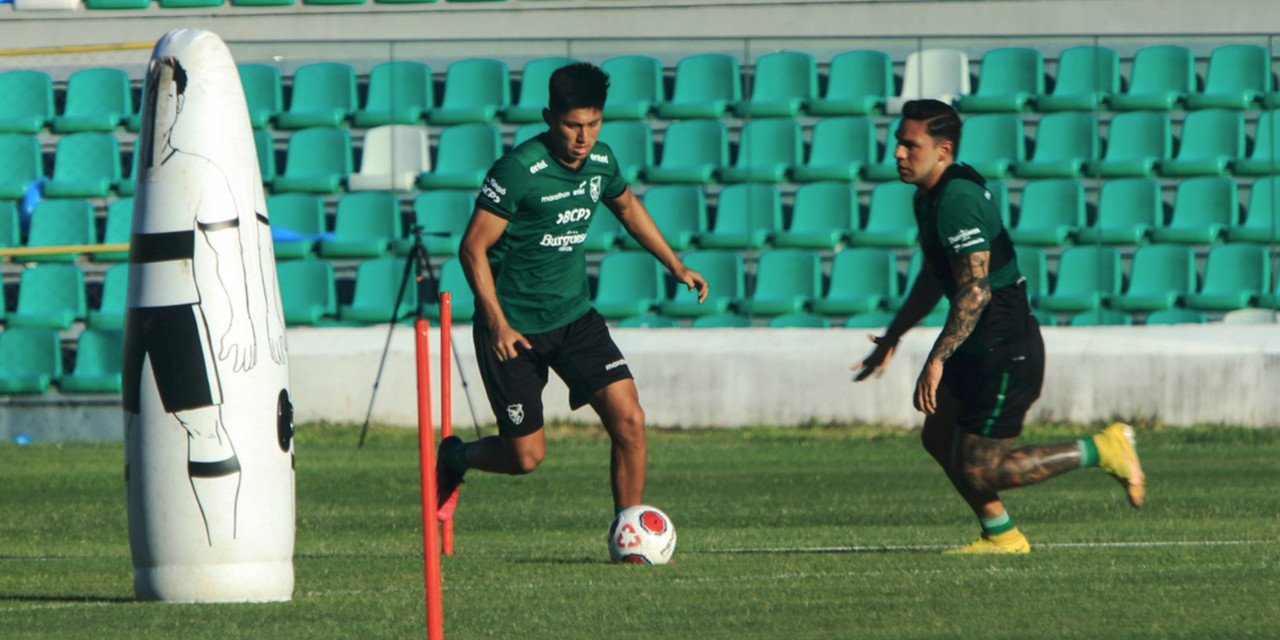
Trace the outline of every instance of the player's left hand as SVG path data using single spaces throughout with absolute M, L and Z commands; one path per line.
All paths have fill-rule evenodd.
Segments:
M 926 363 L 918 379 L 913 404 L 917 410 L 929 415 L 934 414 L 937 408 L 937 389 L 942 377 L 943 369 L 943 362 L 931 357 Z
M 703 276 L 699 273 L 686 267 L 682 266 L 673 273 L 677 282 L 686 285 L 689 291 L 697 290 L 698 294 L 698 303 L 700 304 L 704 302 L 709 292 L 709 285 Z
M 281 318 L 276 313 L 272 313 L 268 315 L 268 342 L 273 361 L 278 364 L 285 364 L 287 359 L 287 346 L 284 329 L 280 322 Z
M 239 322 L 233 321 L 220 340 L 219 360 L 231 360 L 233 372 L 249 371 L 256 365 L 256 338 L 254 334 L 252 325 L 246 322 Z

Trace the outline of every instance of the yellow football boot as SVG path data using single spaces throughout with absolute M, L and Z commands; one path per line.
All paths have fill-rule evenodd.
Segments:
M 1016 528 L 1002 533 L 989 536 L 985 534 L 970 544 L 954 549 L 943 551 L 943 554 L 1020 554 L 1029 553 L 1031 549 L 1028 540 L 1018 529 Z
M 1115 479 L 1125 488 L 1129 502 L 1135 508 L 1142 507 L 1145 497 L 1145 477 L 1136 450 L 1134 430 L 1130 425 L 1118 422 L 1112 424 L 1100 433 L 1092 436 L 1099 455 L 1099 467 Z

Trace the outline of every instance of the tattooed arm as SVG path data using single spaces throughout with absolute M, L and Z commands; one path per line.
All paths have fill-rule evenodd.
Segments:
M 951 260 L 951 271 L 956 280 L 957 287 L 945 325 L 935 343 L 918 380 L 914 402 L 916 409 L 931 415 L 936 409 L 936 391 L 942 375 L 943 365 L 972 333 L 980 316 L 991 299 L 991 291 L 989 281 L 989 251 L 977 251 Z

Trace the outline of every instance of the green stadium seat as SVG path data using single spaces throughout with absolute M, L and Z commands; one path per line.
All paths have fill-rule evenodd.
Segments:
M 353 122 L 357 127 L 374 127 L 394 124 L 417 125 L 434 106 L 434 87 L 431 68 L 425 63 L 405 60 L 395 60 L 375 65 L 370 72 L 364 107 L 355 111 Z
M 691 324 L 691 328 L 700 329 L 746 328 L 751 326 L 751 321 L 748 317 L 732 313 L 719 313 L 714 315 L 701 316 L 694 318 Z
M 0 394 L 35 393 L 44 393 L 62 373 L 61 347 L 58 332 L 49 329 L 34 327 L 9 327 L 0 332 Z
M 40 133 L 54 118 L 54 96 L 51 77 L 43 71 L 29 70 L 14 70 L 0 73 L 0 132 L 13 133 Z
M 789 118 L 798 116 L 807 103 L 818 96 L 818 80 L 816 62 L 811 54 L 792 51 L 780 51 L 762 56 L 755 61 L 750 97 L 733 105 L 734 114 L 744 118 L 769 118 L 782 117 Z
M 897 144 L 896 134 L 901 122 L 901 118 L 894 118 L 886 128 L 884 141 L 876 158 L 880 158 L 878 162 L 870 162 L 863 167 L 863 177 L 870 181 L 891 181 L 899 179 L 895 155 Z
M 390 321 L 394 312 L 397 321 L 414 316 L 417 307 L 418 291 L 412 282 L 405 284 L 403 296 L 399 297 L 405 274 L 406 260 L 402 258 L 384 256 L 363 261 L 357 266 L 352 303 L 339 306 L 339 318 L 342 322 L 367 324 L 386 323 Z
M 1276 201 L 1280 194 L 1280 176 L 1269 176 L 1255 180 L 1249 188 L 1248 208 L 1243 223 L 1227 228 L 1227 239 L 1232 242 L 1280 243 L 1280 201 Z
M 35 327 L 59 329 L 68 329 L 77 321 L 85 320 L 88 314 L 84 275 L 82 270 L 74 264 L 40 264 L 23 269 L 21 273 L 15 310 L 7 315 L 6 323 L 7 327 Z
M 1236 160 L 1245 157 L 1245 138 L 1243 118 L 1241 112 L 1219 109 L 1208 109 L 1189 113 L 1183 123 L 1178 149 L 1174 157 L 1159 163 L 1158 168 L 1161 175 L 1176 177 L 1207 175 L 1226 175 Z
M 593 307 L 607 319 L 618 319 L 646 314 L 653 307 L 666 296 L 661 265 L 646 251 L 623 251 L 606 254 L 600 261 L 595 295 L 592 302 Z
M 1129 283 L 1124 292 L 1110 297 L 1109 304 L 1113 309 L 1130 312 L 1150 312 L 1174 307 L 1186 295 L 1196 290 L 1197 278 L 1195 256 L 1190 247 L 1166 244 L 1153 244 L 1140 247 L 1134 252 L 1130 267 Z
M 495 125 L 476 123 L 447 126 L 438 136 L 436 160 L 432 170 L 419 175 L 417 183 L 421 189 L 479 189 L 490 167 L 502 154 L 501 134 Z
M 313 127 L 294 132 L 289 137 L 284 170 L 277 175 L 272 183 L 273 191 L 281 192 L 340 193 L 353 169 L 352 144 L 348 129 L 333 127 Z
M 133 111 L 132 96 L 129 76 L 124 70 L 112 68 L 91 68 L 73 72 L 67 82 L 66 101 L 61 114 L 54 117 L 52 126 L 53 132 L 64 133 L 91 131 L 111 132 L 118 128 Z
M 610 120 L 645 120 L 656 105 L 662 103 L 665 99 L 663 71 L 660 61 L 653 57 L 641 55 L 624 55 L 605 60 L 599 67 L 610 76 L 610 87 L 603 111 L 603 116 L 607 124 Z
M 658 115 L 665 119 L 704 118 L 721 118 L 731 106 L 742 100 L 741 77 L 739 62 L 736 58 L 724 54 L 708 53 L 685 57 L 677 63 L 673 93 L 670 100 L 658 104 Z
M 887 97 L 894 94 L 895 88 L 891 59 L 885 52 L 872 50 L 853 50 L 840 53 L 831 60 L 828 69 L 826 91 L 821 98 L 811 101 L 807 108 L 809 114 L 817 116 L 853 115 L 870 115 L 883 112 Z
M 1163 220 L 1163 204 L 1159 182 L 1148 177 L 1108 179 L 1103 182 L 1098 192 L 1096 221 L 1093 225 L 1080 229 L 1075 237 L 1078 244 L 1100 243 L 1105 244 L 1141 244 Z
M 1010 227 L 1012 223 L 1011 208 L 1009 194 L 1009 187 L 1005 183 L 998 181 L 987 181 L 985 186 L 987 191 L 999 210 L 1002 222 L 1006 228 Z
M 355 70 L 348 64 L 337 62 L 318 62 L 301 66 L 293 73 L 291 96 L 288 107 L 277 116 L 277 126 L 286 129 L 301 129 L 311 127 L 341 127 L 357 108 Z
M 856 181 L 863 167 L 876 161 L 876 141 L 874 123 L 868 118 L 851 116 L 822 119 L 813 126 L 809 154 L 805 163 L 794 166 L 791 171 L 791 179 L 796 182 L 811 182 L 829 180 Z
M 1277 121 L 1280 117 L 1280 111 L 1264 111 L 1258 118 L 1251 150 L 1247 158 L 1236 159 L 1232 171 L 1239 176 L 1262 176 L 1280 173 L 1280 125 Z
M 604 252 L 613 250 L 618 243 L 625 231 L 620 222 L 614 214 L 604 206 L 598 206 L 590 219 L 586 239 L 579 245 L 584 251 L 593 252 Z
M 727 126 L 720 120 L 695 120 L 674 121 L 664 132 L 661 157 L 657 165 L 648 167 L 644 172 L 644 181 L 652 183 L 711 183 L 716 170 L 728 164 L 729 152 Z
M 1184 179 L 1179 183 L 1175 193 L 1173 209 L 1168 225 L 1156 227 L 1153 232 L 1153 242 L 1160 243 L 1210 244 L 1217 241 L 1228 228 L 1239 224 L 1239 204 L 1237 186 L 1233 178 L 1219 176 Z
M 1156 166 L 1170 159 L 1173 146 L 1172 126 L 1168 114 L 1161 112 L 1135 111 L 1116 114 L 1110 122 L 1106 149 L 1101 159 L 1087 164 L 1086 173 L 1091 176 L 1112 177 L 1133 177 L 1154 175 Z
M 1047 263 L 1047 256 L 1044 250 L 1037 247 L 1015 246 L 1016 260 L 1019 271 L 1026 280 L 1026 288 L 1029 299 L 1033 304 L 1041 296 L 1049 294 L 1049 279 Z
M 20 218 L 17 203 L 0 201 L 0 248 L 16 247 L 21 244 Z M 4 312 L 0 312 L 1 319 Z M 4 301 L 0 297 L 0 302 Z
M 1164 44 L 1145 47 L 1135 53 L 1129 77 L 1129 85 L 1126 91 L 1110 96 L 1109 105 L 1114 110 L 1170 110 L 1184 101 L 1197 87 L 1197 80 L 1194 56 L 1190 50 L 1180 45 Z
M 697 302 L 698 293 L 683 286 L 676 286 L 672 297 L 659 303 L 660 314 L 668 317 L 683 318 L 726 313 L 731 302 L 745 295 L 745 271 L 741 254 L 735 251 L 701 249 L 684 254 L 682 261 L 688 268 L 698 272 L 705 278 L 709 286 L 707 298 L 701 305 Z
M 96 227 L 93 206 L 88 201 L 77 199 L 43 200 L 34 208 L 29 225 L 27 243 L 27 247 L 47 247 L 77 245 L 90 245 L 96 243 Z M 77 252 L 70 253 L 55 253 L 23 256 L 24 262 L 74 262 L 81 254 Z
M 1078 178 L 1082 176 L 1085 164 L 1097 160 L 1099 153 L 1098 121 L 1096 114 L 1089 112 L 1062 112 L 1048 114 L 1042 117 L 1036 125 L 1034 148 L 1028 160 L 1016 162 L 1014 166 L 1015 175 L 1022 178 Z
M 223 0 L 159 0 L 159 4 L 162 9 L 181 8 L 194 8 L 217 7 L 223 5 Z
M 265 187 L 270 187 L 277 176 L 276 154 L 274 140 L 271 132 L 265 129 L 254 129 L 255 150 L 259 167 L 259 175 Z
M 127 244 L 131 243 L 134 202 L 134 197 L 124 197 L 112 201 L 108 206 L 102 240 L 102 244 Z M 96 262 L 118 262 L 127 260 L 130 251 L 126 250 L 100 251 L 92 253 L 92 260 Z
M 400 208 L 398 200 L 394 194 L 384 191 L 369 191 L 345 194 L 337 203 L 333 235 L 320 241 L 318 248 L 320 256 L 327 258 L 354 258 L 375 257 L 388 253 L 395 242 L 403 236 Z
M 429 256 L 452 256 L 458 253 L 462 237 L 469 222 L 475 204 L 475 193 L 463 190 L 439 190 L 420 193 L 414 200 L 413 207 L 416 223 L 422 227 L 422 246 Z M 411 237 L 397 241 L 395 248 L 397 255 L 408 255 L 415 241 Z
M 473 319 L 475 312 L 475 302 L 473 293 L 466 279 L 460 260 L 456 258 L 450 258 L 442 264 L 439 273 L 439 280 L 436 284 L 436 294 L 434 303 L 426 305 L 424 309 L 424 315 L 434 320 L 439 320 L 441 316 L 440 299 L 440 292 L 450 292 L 451 320 L 455 322 L 469 322 Z
M 868 313 L 879 309 L 890 299 L 898 296 L 898 275 L 895 257 L 891 250 L 864 247 L 846 249 L 836 254 L 831 263 L 830 283 L 825 294 L 812 302 L 812 310 L 817 314 L 838 315 Z
M 642 197 L 643 203 L 657 227 L 673 250 L 682 251 L 691 247 L 696 237 L 705 232 L 708 227 L 708 218 L 706 198 L 702 187 L 694 185 L 661 185 L 648 188 Z M 622 246 L 626 249 L 638 249 L 642 248 L 638 241 L 627 233 L 622 238 Z
M 896 314 L 886 311 L 871 311 L 850 316 L 844 324 L 844 328 L 859 329 L 869 329 L 886 328 L 893 320 Z
M 40 140 L 35 135 L 12 133 L 0 134 L 0 200 L 18 200 L 23 198 L 28 189 L 43 173 L 43 160 Z
M 1156 311 L 1151 313 L 1146 316 L 1145 321 L 1145 325 L 1205 324 L 1207 321 L 1207 315 L 1203 312 L 1189 309 L 1177 308 Z
M 924 256 L 922 250 L 916 249 L 911 255 L 908 261 L 908 266 L 906 274 L 905 286 L 899 290 L 899 295 L 886 300 L 886 308 L 891 311 L 897 311 L 901 309 L 915 284 L 916 279 L 922 274 L 924 266 Z M 922 321 L 920 326 L 933 327 L 942 326 L 949 312 L 950 301 L 943 295 Z
M 1186 99 L 1187 109 L 1221 108 L 1247 110 L 1271 92 L 1272 86 L 1270 51 L 1262 46 L 1250 44 L 1232 44 L 1215 48 L 1209 58 L 1204 89 L 1201 93 L 1193 91 Z
M 1043 112 L 1064 111 L 1091 111 L 1099 108 L 1122 88 L 1118 53 L 1111 48 L 1085 45 L 1066 49 L 1058 57 L 1054 88 L 1050 94 L 1040 96 L 1036 101 L 1036 109 Z
M 916 190 L 916 186 L 897 182 L 889 182 L 876 185 L 871 192 L 868 215 L 865 228 L 850 230 L 847 239 L 852 246 L 871 246 L 904 248 L 915 246 L 918 235 L 918 228 L 914 214 L 913 201 Z
M 1249 307 L 1259 296 L 1270 290 L 1271 270 L 1270 257 L 1266 246 L 1252 243 L 1230 243 L 1216 245 L 1211 248 L 1206 259 L 1203 283 L 1198 292 L 1186 294 L 1184 303 L 1187 308 L 1210 311 L 1227 311 Z
M 634 316 L 622 319 L 617 322 L 617 327 L 622 328 L 637 328 L 641 329 L 660 328 L 677 328 L 679 324 L 677 320 L 657 314 L 644 314 L 646 315 Z
M 87 9 L 94 10 L 117 10 L 140 9 L 147 9 L 151 3 L 151 0 L 85 0 L 85 5 Z
M 773 233 L 782 228 L 782 216 L 781 193 L 773 184 L 746 183 L 726 187 L 718 195 L 715 215 L 709 230 L 698 237 L 698 245 L 703 248 L 759 249 L 764 247 Z
M 360 170 L 348 177 L 348 185 L 351 190 L 382 190 L 413 191 L 418 175 L 430 168 L 428 135 L 426 126 L 395 124 L 377 126 L 365 132 Z
M 801 312 L 809 301 L 816 299 L 822 294 L 822 271 L 819 257 L 815 251 L 789 248 L 768 250 L 761 254 L 755 270 L 755 282 L 751 294 L 736 301 L 737 311 L 754 316 L 769 316 Z
M 142 155 L 135 150 L 129 153 L 130 158 L 128 162 L 129 170 L 129 174 L 126 176 L 122 174 L 122 178 L 116 183 L 116 194 L 122 198 L 136 195 L 137 183 L 136 179 L 139 173 L 138 164 Z M 255 131 L 255 145 L 256 143 L 256 137 L 257 131 Z
M 1028 107 L 1035 98 L 1045 93 L 1043 56 L 1037 49 L 1011 47 L 993 49 L 983 54 L 979 71 L 977 90 L 973 93 L 959 97 L 958 109 L 965 112 L 1022 111 Z
M 64 135 L 58 140 L 55 152 L 54 168 L 51 180 L 44 185 L 44 196 L 53 198 L 70 197 L 107 197 L 122 177 L 119 144 L 115 136 L 109 133 L 88 131 Z
M 90 327 L 104 329 L 123 329 L 127 305 L 127 295 L 129 275 L 129 263 L 120 263 L 112 266 L 104 272 L 101 297 L 96 308 L 91 308 L 88 312 L 87 323 Z
M 348 5 L 365 4 L 366 0 L 302 0 L 302 4 L 307 5 Z
M 719 181 L 725 183 L 756 182 L 784 182 L 788 169 L 800 163 L 803 157 L 803 138 L 799 123 L 789 118 L 767 118 L 746 121 L 740 132 L 736 161 L 732 166 L 722 167 L 717 173 Z
M 933 48 L 913 51 L 908 54 L 904 67 L 902 88 L 899 95 L 887 99 L 886 113 L 899 114 L 905 101 L 928 98 L 954 104 L 959 97 L 970 93 L 970 78 L 968 54 L 961 50 L 941 48 Z
M 75 362 L 72 373 L 61 375 L 58 379 L 58 386 L 61 391 L 67 393 L 120 393 L 122 385 L 123 337 L 121 329 L 111 329 L 89 328 L 80 333 L 76 341 Z
M 802 185 L 795 191 L 789 227 L 774 233 L 773 244 L 778 247 L 789 247 L 834 250 L 849 231 L 857 227 L 858 207 L 856 192 L 851 184 L 846 182 L 818 182 Z
M 373 0 L 379 4 L 412 4 L 433 3 L 438 1 L 436 0 Z M 460 0 L 451 0 L 455 2 Z
M 520 78 L 520 93 L 516 103 L 507 108 L 503 116 L 505 121 L 511 123 L 537 123 L 543 121 L 542 111 L 548 107 L 549 99 L 549 84 L 551 75 L 559 68 L 578 62 L 568 57 L 555 56 L 530 60 L 523 67 Z
M 1075 179 L 1034 180 L 1025 184 L 1022 193 L 1020 211 L 1016 225 L 1007 231 L 1014 243 L 1042 246 L 1062 246 L 1068 243 L 1086 223 L 1086 201 L 1083 185 Z
M 271 126 L 276 117 L 284 110 L 283 90 L 282 86 L 283 82 L 281 73 L 277 67 L 264 64 L 240 64 L 238 69 L 249 112 L 251 126 L 256 129 L 263 129 Z
M 1056 272 L 1056 281 L 1051 294 L 1041 296 L 1034 301 L 1038 310 L 1060 313 L 1088 311 L 1099 309 L 1104 299 L 1121 291 L 1123 273 L 1119 251 L 1112 247 L 1092 245 L 1083 245 L 1065 248 L 1059 255 Z
M 1129 326 L 1133 324 L 1132 316 L 1126 312 L 1109 309 L 1099 309 L 1088 311 L 1080 312 L 1073 315 L 1070 320 L 1070 327 L 1121 326 Z
M 294 4 L 294 0 L 229 0 L 230 4 L 237 7 L 244 6 L 291 6 Z
M 456 125 L 468 123 L 490 123 L 511 104 L 509 68 L 506 63 L 499 60 L 483 58 L 475 58 L 453 62 L 447 69 L 442 104 L 428 114 L 428 120 L 434 125 Z
M 303 193 L 284 193 L 268 196 L 266 201 L 273 238 L 274 252 L 277 259 L 305 258 L 313 255 L 317 243 L 326 231 L 324 202 L 318 195 Z
M 830 322 L 826 317 L 808 313 L 790 313 L 773 317 L 768 322 L 767 326 L 770 328 L 819 328 L 824 329 L 832 327 Z
M 1024 132 L 1022 121 L 1018 115 L 1009 113 L 985 113 L 967 117 L 962 124 L 961 143 L 958 161 L 970 165 L 987 179 L 998 179 L 1007 177 L 1013 164 L 1026 160 Z
M 646 168 L 654 164 L 653 131 L 647 123 L 640 121 L 605 121 L 600 128 L 599 140 L 611 148 L 624 178 L 629 183 L 635 183 Z M 539 131 L 546 130 L 546 125 L 538 125 Z
M 281 260 L 276 263 L 277 280 L 279 284 L 282 309 L 287 326 L 315 325 L 337 316 L 337 299 L 334 269 L 331 263 L 323 260 L 303 259 L 299 260 Z M 384 320 L 391 314 L 389 310 Z

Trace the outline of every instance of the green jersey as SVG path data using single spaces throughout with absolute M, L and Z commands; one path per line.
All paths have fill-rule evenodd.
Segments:
M 619 171 L 616 157 L 606 143 L 597 142 L 578 169 L 568 168 L 554 157 L 540 135 L 515 147 L 495 163 L 484 180 L 476 205 L 509 220 L 506 229 L 487 254 L 494 273 L 498 301 L 511 327 L 523 333 L 540 333 L 559 328 L 582 316 L 590 307 L 585 252 L 579 245 L 586 240 L 591 216 L 596 215 L 601 198 L 616 198 L 625 192 L 627 185 Z M 600 215 L 613 215 L 604 210 Z
M 1022 337 L 1028 329 L 1030 310 L 1021 274 L 1017 265 L 1015 251 L 992 195 L 984 186 L 984 180 L 970 166 L 957 164 L 947 168 L 939 182 L 931 190 L 916 194 L 914 204 L 915 214 L 919 228 L 919 244 L 947 298 L 953 300 L 957 289 L 955 277 L 951 270 L 951 259 L 981 251 L 990 252 L 988 282 L 993 295 L 969 339 L 959 348 L 963 351 L 973 352 Z

